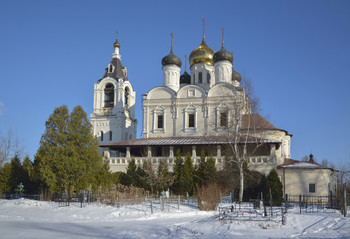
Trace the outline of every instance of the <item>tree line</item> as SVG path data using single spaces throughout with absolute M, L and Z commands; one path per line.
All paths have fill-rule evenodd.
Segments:
M 81 106 L 76 106 L 70 114 L 67 106 L 60 106 L 54 110 L 45 124 L 46 128 L 41 138 L 39 148 L 32 162 L 27 155 L 22 162 L 17 154 L 8 162 L 4 163 L 0 169 L 0 194 L 14 194 L 21 183 L 24 187 L 24 193 L 31 194 L 39 193 L 39 188 L 44 188 L 51 193 L 66 193 L 82 189 L 86 190 L 90 187 L 95 191 L 99 186 L 107 189 L 112 185 L 119 183 L 126 186 L 135 186 L 146 190 L 153 194 L 157 194 L 163 191 L 169 190 L 174 194 L 187 196 L 196 194 L 200 189 L 215 184 L 219 187 L 223 194 L 230 193 L 238 195 L 240 184 L 240 170 L 236 161 L 225 160 L 223 170 L 217 171 L 213 157 L 206 155 L 204 151 L 201 152 L 198 164 L 194 165 L 190 153 L 183 158 L 181 150 L 177 150 L 172 172 L 169 170 L 169 166 L 165 160 L 160 160 L 156 167 L 151 160 L 144 161 L 142 165 L 136 163 L 134 159 L 130 160 L 126 173 L 110 173 L 109 168 L 109 162 L 102 157 L 98 150 L 98 141 L 92 132 L 92 127 L 84 111 Z M 269 195 L 267 188 L 271 188 L 275 199 L 282 198 L 282 185 L 275 171 L 266 177 L 255 171 L 251 171 L 245 162 L 244 167 L 244 177 L 246 181 L 244 191 L 245 199 L 259 197 L 261 191 L 268 199 Z

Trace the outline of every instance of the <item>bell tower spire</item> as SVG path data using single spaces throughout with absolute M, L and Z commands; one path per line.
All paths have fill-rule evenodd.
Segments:
M 121 59 L 121 55 L 119 53 L 120 47 L 120 43 L 118 41 L 118 31 L 116 31 L 116 40 L 114 44 L 113 45 L 114 47 L 114 51 L 113 58 L 117 58 Z

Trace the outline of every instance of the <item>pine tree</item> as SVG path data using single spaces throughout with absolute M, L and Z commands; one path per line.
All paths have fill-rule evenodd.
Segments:
M 270 199 L 270 188 L 273 202 L 276 203 L 281 203 L 283 199 L 283 186 L 280 180 L 276 171 L 276 170 L 272 169 L 266 179 L 266 183 L 264 189 L 264 196 L 265 200 L 269 201 Z
M 196 168 L 195 177 L 196 180 L 194 181 L 200 186 L 205 185 L 209 183 L 214 183 L 216 179 L 216 175 L 217 171 L 216 172 L 215 162 L 213 158 L 214 157 L 210 157 L 206 160 L 207 156 L 206 158 L 205 151 L 203 150 L 202 149 L 200 157 L 200 161 Z
M 144 161 L 143 165 L 144 177 L 142 178 L 145 183 L 146 183 L 149 190 L 151 190 L 152 195 L 153 194 L 155 185 L 156 185 L 157 181 L 157 179 L 155 171 L 152 164 L 151 159 L 148 159 Z
M 98 151 L 98 142 L 92 133 L 92 127 L 84 111 L 81 106 L 76 106 L 70 115 L 67 106 L 62 106 L 55 109 L 46 123 L 46 129 L 40 141 L 40 146 L 36 155 L 34 165 L 39 168 L 36 170 L 36 175 L 42 182 L 46 184 L 51 192 L 62 192 L 62 190 L 68 191 L 74 186 L 75 189 L 87 189 L 90 184 L 95 188 L 97 187 L 96 182 L 96 177 L 103 169 L 102 157 Z
M 0 194 L 7 194 L 11 193 L 10 181 L 11 177 L 11 165 L 10 163 L 6 163 L 2 166 L 4 167 L 0 167 Z
M 24 181 L 25 177 L 25 172 L 23 168 L 19 158 L 18 155 L 15 155 L 14 158 L 11 159 L 11 164 L 10 162 L 11 168 L 10 181 L 9 181 L 11 193 L 14 193 L 18 185 Z
M 168 165 L 165 159 L 161 159 L 159 162 L 158 166 L 157 177 L 157 187 L 159 191 L 166 191 L 170 186 L 173 182 L 173 177 L 168 170 Z
M 174 182 L 172 186 L 172 189 L 176 194 L 181 195 L 185 195 L 186 191 L 184 188 L 184 162 L 182 158 L 181 150 L 178 148 L 176 152 L 176 158 L 174 164 L 173 170 L 174 176 Z
M 190 153 L 189 152 L 186 156 L 185 162 L 184 165 L 184 170 L 183 179 L 184 189 L 191 195 L 193 194 L 194 186 L 194 169 Z
M 33 194 L 31 193 L 36 193 L 39 186 L 39 185 L 34 182 L 33 179 L 33 172 L 34 168 L 33 163 L 29 158 L 29 156 L 26 156 L 23 161 L 22 165 L 24 172 L 24 177 L 22 181 L 23 184 L 26 190 L 26 193 Z

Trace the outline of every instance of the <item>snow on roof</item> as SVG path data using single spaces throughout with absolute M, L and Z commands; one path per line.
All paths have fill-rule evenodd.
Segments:
M 313 161 L 301 161 L 290 159 L 285 159 L 284 163 L 280 165 L 277 166 L 277 168 L 302 168 L 317 169 L 315 168 L 322 169 L 330 169 L 332 168 L 325 167 L 312 160 Z

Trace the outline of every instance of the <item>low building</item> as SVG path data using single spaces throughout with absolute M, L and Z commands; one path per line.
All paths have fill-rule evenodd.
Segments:
M 286 159 L 285 162 L 277 167 L 277 171 L 281 181 L 283 185 L 283 189 L 284 195 L 287 194 L 291 196 L 295 196 L 304 195 L 308 197 L 313 196 L 328 196 L 335 195 L 336 191 L 337 183 L 337 171 L 331 168 L 325 167 L 321 165 L 314 161 L 312 153 L 310 155 L 309 161 L 299 161 L 290 159 Z

